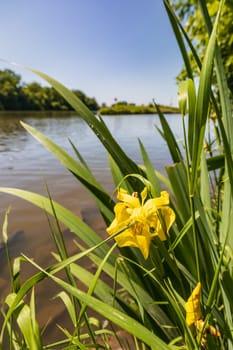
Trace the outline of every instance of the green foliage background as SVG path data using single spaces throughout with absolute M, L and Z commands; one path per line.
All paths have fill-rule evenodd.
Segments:
M 0 110 L 7 111 L 19 111 L 28 110 L 35 111 L 39 110 L 44 111 L 65 111 L 72 110 L 68 102 L 52 87 L 42 87 L 39 83 L 35 82 L 25 84 L 21 82 L 21 76 L 8 69 L 0 70 Z M 85 95 L 82 91 L 78 90 L 73 90 L 73 93 L 91 110 L 96 111 L 100 108 L 95 98 L 91 98 Z
M 184 28 L 190 39 L 193 43 L 198 53 L 200 60 L 203 59 L 207 45 L 209 36 L 207 28 L 207 24 L 204 19 L 202 13 L 203 9 L 199 5 L 199 1 L 195 0 L 173 0 L 172 3 L 178 16 L 184 25 Z M 233 94 L 233 20 L 233 4 L 232 0 L 226 0 L 222 10 L 222 15 L 219 23 L 217 36 L 218 38 L 218 44 L 220 48 L 229 88 Z M 219 5 L 219 0 L 207 0 L 206 3 L 208 11 L 208 15 L 212 23 L 213 23 L 217 13 Z M 200 71 L 190 50 L 189 56 L 193 72 L 197 77 Z M 187 72 L 184 67 L 177 78 L 180 81 L 187 77 Z

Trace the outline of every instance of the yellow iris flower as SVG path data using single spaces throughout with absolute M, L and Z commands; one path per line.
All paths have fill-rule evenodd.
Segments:
M 204 325 L 205 325 L 205 330 L 202 341 L 204 344 L 207 334 L 210 334 L 219 337 L 221 336 L 220 332 L 214 327 L 208 324 L 206 326 L 205 324 L 202 318 L 201 309 L 201 284 L 199 281 L 185 304 L 186 318 L 186 322 L 190 328 L 193 324 L 195 326 L 199 333 L 201 333 L 203 329 Z
M 197 321 L 201 319 L 202 315 L 201 314 L 200 302 L 201 294 L 201 284 L 199 281 L 198 283 L 192 292 L 190 296 L 185 304 L 186 316 L 186 322 L 190 327 L 192 324 L 196 324 Z
M 169 195 L 166 191 L 162 191 L 160 197 L 150 199 L 146 200 L 147 194 L 147 187 L 141 193 L 141 203 L 136 193 L 130 194 L 124 189 L 120 188 L 117 197 L 121 201 L 114 206 L 115 218 L 111 224 L 107 229 L 107 231 L 110 235 L 119 231 L 130 224 L 133 224 L 115 237 L 115 239 L 119 247 L 132 246 L 140 249 L 145 259 L 147 259 L 149 254 L 149 249 L 150 243 L 154 236 L 158 236 L 162 240 L 166 240 L 168 231 L 175 219 L 175 214 L 173 210 L 168 207 L 169 201 Z

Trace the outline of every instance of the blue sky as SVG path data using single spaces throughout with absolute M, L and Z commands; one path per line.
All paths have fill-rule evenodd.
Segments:
M 159 103 L 177 105 L 177 87 L 175 81 L 175 77 L 182 65 L 182 59 L 161 0 L 20 0 L 1 1 L 0 10 L 0 58 L 8 61 L 30 66 L 46 73 L 57 79 L 68 87 L 80 89 L 90 97 L 94 96 L 99 103 L 105 102 L 110 105 L 115 99 L 147 104 L 154 99 Z M 14 70 L 21 75 L 24 82 L 39 81 L 43 86 L 45 83 L 34 75 L 24 70 L 4 63 L 0 63 L 0 69 L 9 68 Z

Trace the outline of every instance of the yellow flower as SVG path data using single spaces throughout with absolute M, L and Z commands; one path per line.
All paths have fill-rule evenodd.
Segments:
M 190 327 L 192 324 L 196 324 L 197 321 L 201 319 L 202 315 L 201 317 L 200 299 L 201 293 L 201 284 L 199 281 L 197 285 L 194 289 L 192 293 L 185 304 L 186 316 L 186 322 Z
M 132 246 L 140 249 L 145 259 L 147 259 L 149 254 L 149 249 L 150 243 L 154 236 L 158 236 L 162 240 L 166 240 L 168 231 L 175 219 L 175 214 L 173 210 L 168 207 L 169 201 L 169 195 L 166 191 L 162 191 L 160 197 L 149 199 L 146 202 L 147 192 L 147 187 L 141 193 L 141 203 L 136 193 L 130 194 L 125 190 L 121 188 L 118 193 L 117 197 L 121 202 L 117 203 L 114 208 L 115 218 L 106 231 L 110 234 L 114 234 L 130 224 L 133 224 L 115 237 L 115 239 L 119 247 Z
M 203 337 L 203 342 L 205 342 L 205 339 L 208 333 L 209 334 L 219 337 L 221 336 L 220 332 L 214 327 L 208 324 L 206 324 L 204 322 L 202 318 L 200 303 L 201 293 L 201 284 L 199 281 L 196 286 L 185 304 L 186 316 L 186 323 L 190 326 L 194 325 L 200 334 L 202 332 L 204 325 L 205 325 L 205 331 Z

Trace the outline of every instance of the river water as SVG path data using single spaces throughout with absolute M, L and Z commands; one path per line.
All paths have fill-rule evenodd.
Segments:
M 91 225 L 104 235 L 104 227 L 94 210 L 94 203 L 91 197 L 86 191 L 61 164 L 20 125 L 21 119 L 44 134 L 73 155 L 74 153 L 68 139 L 71 139 L 92 170 L 96 177 L 111 194 L 114 188 L 110 174 L 105 151 L 100 142 L 83 120 L 75 115 L 30 113 L 24 114 L 0 114 L 0 187 L 14 187 L 33 191 L 42 194 L 46 194 L 45 181 L 48 186 L 52 198 L 86 220 Z M 6 209 L 10 206 L 8 233 L 10 238 L 10 246 L 12 255 L 17 256 L 22 253 L 34 258 L 40 264 L 46 266 L 51 263 L 51 251 L 56 251 L 49 232 L 47 220 L 44 213 L 40 210 L 22 200 L 12 196 L 0 193 L 0 225 L 2 225 Z M 165 142 L 154 126 L 160 126 L 158 115 L 125 115 L 123 116 L 105 116 L 104 120 L 113 135 L 127 154 L 137 162 L 142 163 L 138 142 L 139 137 L 147 150 L 156 169 L 163 172 L 163 167 L 171 162 Z M 60 318 L 64 319 L 64 311 L 58 301 L 53 301 L 53 312 L 50 308 L 52 303 L 46 304 L 45 299 L 48 300 L 52 294 L 53 288 L 43 286 L 37 291 L 39 302 L 39 319 L 42 324 L 46 322 L 46 318 L 50 311 L 53 315 L 56 307 L 56 323 Z M 0 276 L 0 284 L 1 300 L 8 291 L 9 285 L 3 249 L 0 249 L 0 256 L 1 271 Z M 167 119 L 175 135 L 180 139 L 182 134 L 180 115 L 168 115 Z M 47 338 L 55 339 L 54 320 L 47 328 Z M 71 254 L 77 249 L 71 242 L 73 238 L 68 235 L 68 249 Z M 29 267 L 24 269 L 24 278 L 28 277 L 32 272 Z
M 61 170 L 57 161 L 40 145 L 22 127 L 18 121 L 22 120 L 40 131 L 62 147 L 69 151 L 71 148 L 68 139 L 69 137 L 95 172 L 104 174 L 103 170 L 107 167 L 106 157 L 104 149 L 89 127 L 85 123 L 82 119 L 76 116 L 58 115 L 45 115 L 40 114 L 28 115 L 25 119 L 24 115 L 0 115 L 0 148 L 1 170 L 0 179 L 2 185 L 18 186 L 27 185 L 44 176 L 56 175 Z M 111 132 L 126 152 L 131 157 L 137 162 L 141 162 L 141 158 L 137 139 L 140 138 L 150 155 L 155 167 L 160 168 L 169 160 L 167 149 L 163 140 L 155 128 L 155 125 L 159 126 L 159 118 L 155 115 L 126 115 L 122 116 L 105 116 L 104 120 Z M 181 128 L 180 117 L 177 115 L 169 115 L 168 120 L 170 125 L 175 134 L 180 138 L 181 132 Z
M 73 155 L 74 153 L 68 139 L 72 141 L 80 152 L 97 178 L 107 190 L 113 190 L 112 183 L 105 151 L 101 143 L 83 120 L 75 115 L 49 114 L 33 113 L 35 114 L 0 114 L 0 187 L 15 187 L 45 194 L 45 180 L 54 199 L 58 200 L 64 205 L 70 208 L 79 210 L 89 205 L 90 197 L 82 187 L 51 153 L 36 141 L 20 124 L 20 119 L 37 129 Z M 142 141 L 156 169 L 163 171 L 164 165 L 170 163 L 170 157 L 165 143 L 154 126 L 160 126 L 158 115 L 125 115 L 123 116 L 105 116 L 104 120 L 111 132 L 128 155 L 138 163 L 142 163 L 138 142 L 138 137 Z M 181 121 L 179 115 L 169 115 L 167 118 L 171 127 L 177 138 L 181 138 Z M 15 230 L 24 228 L 17 224 L 29 219 L 25 208 L 26 204 L 20 200 L 20 204 L 18 209 L 22 209 L 19 215 L 13 216 Z M 0 193 L 1 204 L 0 209 L 1 216 L 9 205 L 14 207 L 19 201 L 15 198 Z

